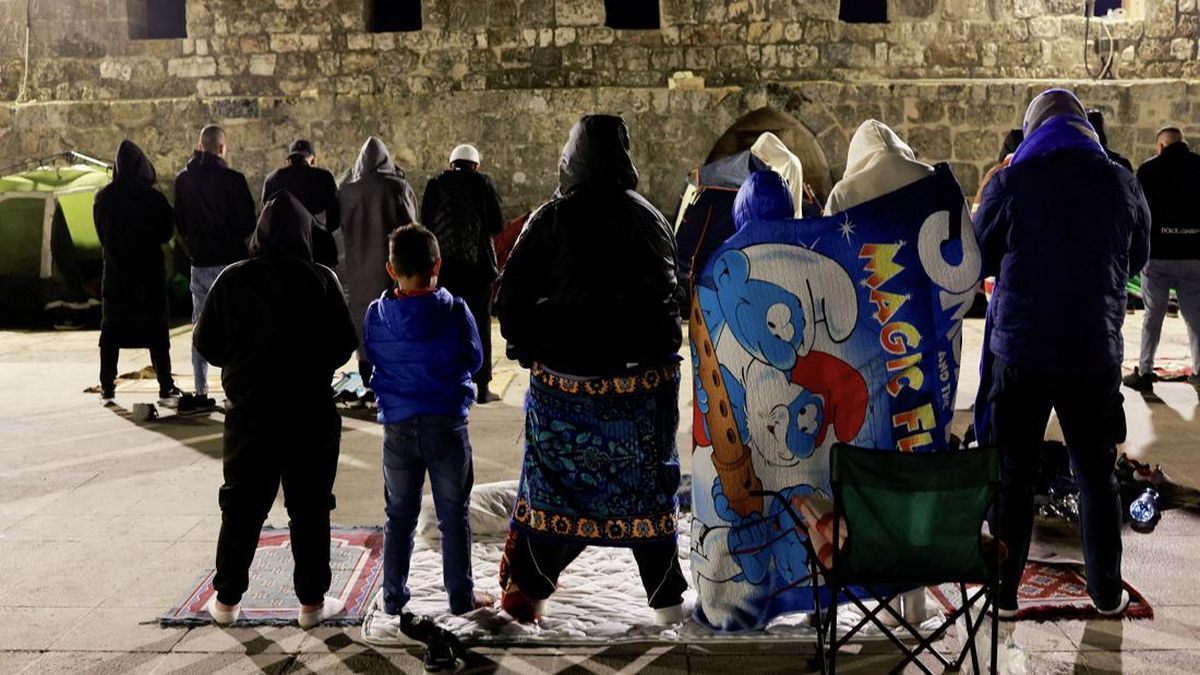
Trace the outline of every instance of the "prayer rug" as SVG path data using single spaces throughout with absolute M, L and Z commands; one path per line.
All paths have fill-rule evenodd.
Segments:
M 326 625 L 359 625 L 369 603 L 382 580 L 383 544 L 382 528 L 335 528 L 331 532 L 331 555 L 332 583 L 327 595 L 342 599 L 346 606 L 343 614 L 325 622 Z M 295 624 L 298 606 L 292 582 L 293 564 L 289 533 L 286 529 L 264 528 L 249 574 L 250 586 L 242 600 L 242 614 L 235 626 Z M 207 570 L 183 600 L 158 618 L 160 626 L 187 626 L 209 624 L 211 620 L 204 607 L 213 592 L 212 579 L 216 570 Z
M 1143 595 L 1126 582 L 1125 587 L 1131 598 L 1129 606 L 1125 613 L 1119 617 L 1104 617 L 1097 612 L 1087 592 L 1086 582 L 1081 565 L 1077 563 L 1054 563 L 1030 560 L 1026 566 L 1018 592 L 1018 609 L 1015 620 L 1049 621 L 1064 620 L 1117 618 L 1134 619 L 1153 619 L 1153 609 Z M 937 587 L 932 587 L 927 591 L 947 612 L 959 605 L 959 592 L 955 584 L 944 584 Z

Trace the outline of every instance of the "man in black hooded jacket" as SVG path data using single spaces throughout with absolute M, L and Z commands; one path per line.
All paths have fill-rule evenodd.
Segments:
M 560 161 L 558 193 L 530 217 L 506 264 L 499 291 L 498 314 L 510 357 L 533 369 L 526 418 L 526 445 L 521 484 L 501 570 L 502 606 L 519 621 L 535 620 L 556 585 L 559 573 L 588 545 L 628 547 L 633 552 L 647 596 L 659 623 L 682 621 L 682 593 L 688 585 L 679 567 L 675 522 L 679 469 L 675 436 L 678 424 L 678 367 L 684 290 L 679 282 L 676 243 L 670 226 L 660 212 L 635 191 L 639 177 L 631 159 L 629 129 L 619 116 L 586 114 L 572 129 Z M 551 433 L 556 424 L 579 433 Z M 621 430 L 638 429 L 636 441 Z M 610 470 L 598 477 L 597 466 Z
M 358 344 L 338 279 L 331 270 L 312 261 L 311 242 L 312 216 L 294 196 L 283 190 L 265 205 L 250 247 L 253 258 L 228 266 L 210 289 L 195 329 L 194 346 L 205 359 L 222 368 L 222 381 L 229 401 L 224 432 L 224 482 L 219 493 L 222 521 L 216 555 L 215 596 L 208 610 L 219 624 L 236 621 L 240 599 L 248 586 L 248 572 L 263 524 L 282 482 L 288 514 L 295 567 L 294 583 L 301 606 L 299 623 L 306 628 L 341 610 L 340 601 L 323 597 L 332 582 L 329 564 L 330 513 L 335 506 L 333 487 L 339 451 L 341 423 L 332 399 L 331 384 L 333 371 L 344 364 Z

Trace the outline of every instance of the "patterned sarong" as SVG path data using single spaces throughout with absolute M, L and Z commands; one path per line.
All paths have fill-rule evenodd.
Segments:
M 678 408 L 679 368 L 678 364 L 638 371 L 627 376 L 586 379 L 569 378 L 534 367 L 527 403 L 525 456 L 512 525 L 532 536 L 570 539 L 596 545 L 623 546 L 676 536 L 676 493 L 681 478 L 675 436 L 679 420 Z

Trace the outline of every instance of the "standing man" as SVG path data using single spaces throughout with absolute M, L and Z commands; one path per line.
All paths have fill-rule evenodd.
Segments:
M 193 346 L 222 370 L 222 380 L 230 402 L 224 426 L 223 483 L 218 493 L 222 519 L 217 545 L 213 595 L 205 609 L 222 626 L 238 619 L 242 597 L 249 585 L 249 572 L 264 521 L 282 485 L 288 517 L 294 568 L 293 583 L 300 605 L 297 618 L 301 628 L 309 628 L 342 611 L 343 600 L 324 596 L 330 587 L 330 513 L 337 503 L 333 492 L 340 446 L 341 420 L 334 405 L 330 383 L 334 370 L 344 363 L 357 344 L 339 281 L 332 271 L 311 261 L 311 214 L 288 192 L 282 191 L 264 205 L 251 246 L 253 258 L 229 267 L 217 280 L 195 326 Z
M 180 393 L 173 382 L 169 349 L 168 306 L 163 245 L 173 237 L 172 210 L 165 196 L 155 188 L 156 174 L 154 166 L 137 145 L 126 138 L 118 146 L 112 183 L 97 192 L 94 205 L 94 222 L 103 253 L 102 314 L 100 337 L 101 363 L 100 371 L 101 397 L 106 404 L 113 401 L 120 348 L 148 348 L 159 384 L 160 405 L 172 407 L 178 403 Z
M 1057 411 L 1081 498 L 1081 530 L 1089 596 L 1101 615 L 1122 615 L 1130 600 L 1121 580 L 1121 503 L 1114 471 L 1117 444 L 1125 439 L 1125 419 L 1120 390 L 1126 279 L 1146 263 L 1151 215 L 1135 177 L 1109 159 L 1073 93 L 1053 88 L 1033 99 L 1025 115 L 1025 138 L 1007 167 L 997 172 L 985 189 L 975 220 L 986 276 L 996 276 L 996 289 L 988 314 L 985 365 L 991 356 L 991 370 L 982 374 L 986 387 L 981 441 L 1001 449 L 1001 485 L 991 525 L 1010 552 L 1001 566 L 998 616 L 1009 619 L 1016 614 L 1018 586 L 1025 566 L 1033 527 L 1034 481 L 1042 442 L 1051 411 Z
M 360 344 L 358 352 L 359 369 L 364 386 L 369 386 L 372 368 L 362 344 L 364 319 L 368 306 L 393 284 L 385 269 L 389 254 L 388 236 L 398 227 L 414 222 L 416 211 L 416 198 L 402 171 L 394 165 L 387 147 L 379 138 L 372 136 L 364 143 L 349 177 L 338 194 L 345 247 L 345 268 L 342 276 L 348 290 L 350 312 Z
M 679 283 L 676 243 L 670 226 L 660 212 L 636 191 L 639 176 L 631 160 L 629 128 L 618 115 L 585 115 L 573 126 L 561 157 L 557 195 L 530 217 L 507 262 L 499 291 L 499 318 L 510 356 L 532 370 L 526 407 L 525 452 L 518 495 L 500 570 L 503 608 L 519 621 L 534 621 L 555 589 L 560 573 L 589 545 L 631 548 L 651 607 L 662 625 L 683 621 L 682 594 L 688 586 L 678 562 L 676 493 L 681 479 L 676 441 L 680 371 L 678 351 L 682 340 L 679 306 L 685 294 Z
M 421 222 L 436 235 L 443 261 L 438 284 L 466 302 L 478 328 L 483 350 L 483 364 L 473 377 L 477 390 L 477 402 L 483 404 L 499 399 L 489 389 L 492 374 L 491 329 L 492 288 L 498 272 L 492 237 L 502 231 L 503 225 L 499 196 L 490 177 L 479 172 L 480 154 L 473 145 L 465 144 L 456 146 L 450 155 L 450 168 L 428 181 L 422 200 Z
M 313 234 L 313 257 L 315 262 L 334 269 L 338 263 L 338 250 L 332 233 L 340 227 L 340 208 L 337 199 L 337 184 L 331 171 L 317 167 L 314 147 L 310 141 L 298 138 L 289 147 L 285 166 L 274 171 L 267 177 L 263 185 L 262 200 L 264 204 L 279 191 L 287 189 L 314 217 Z
M 221 126 L 207 125 L 201 131 L 200 138 L 192 158 L 177 176 L 175 184 L 175 224 L 186 243 L 191 262 L 192 321 L 197 321 L 210 288 L 217 277 L 226 266 L 249 258 L 247 240 L 255 230 L 255 210 L 253 198 L 243 174 L 230 168 L 226 161 L 226 136 Z M 199 408 L 212 407 L 215 403 L 208 398 L 208 363 L 193 345 L 192 356 L 196 395 Z
M 1191 152 L 1180 129 L 1168 126 L 1157 133 L 1157 155 L 1143 163 L 1137 173 L 1152 213 L 1151 258 L 1141 275 L 1145 308 L 1139 364 L 1133 373 L 1124 378 L 1124 384 L 1136 390 L 1146 392 L 1152 391 L 1154 379 L 1153 363 L 1171 288 L 1175 288 L 1190 341 L 1192 361 L 1192 373 L 1187 380 L 1200 394 L 1200 263 L 1200 204 L 1193 193 L 1200 184 L 1200 155 Z

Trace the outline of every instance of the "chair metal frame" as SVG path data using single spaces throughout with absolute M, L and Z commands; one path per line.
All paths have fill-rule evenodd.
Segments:
M 969 654 L 974 672 L 981 673 L 975 639 L 990 608 L 994 610 L 999 581 L 1000 546 L 994 546 L 992 556 L 984 559 L 989 569 L 985 579 L 967 577 L 895 581 L 883 579 L 862 579 L 839 574 L 838 560 L 845 554 L 838 545 L 845 513 L 840 495 L 840 481 L 833 481 L 833 550 L 831 567 L 821 565 L 810 539 L 806 537 L 804 542 L 809 560 L 811 584 L 817 621 L 817 659 L 821 673 L 835 674 L 837 652 L 866 626 L 873 624 L 904 654 L 904 659 L 890 672 L 899 673 L 911 662 L 927 675 L 933 672 L 918 658 L 924 652 L 932 653 L 947 670 L 960 670 Z M 929 635 L 924 635 L 891 606 L 891 602 L 905 590 L 879 595 L 867 589 L 878 605 L 870 610 L 859 597 L 847 587 L 852 584 L 895 585 L 926 587 L 949 582 L 958 584 L 961 602 Z M 966 634 L 960 638 L 965 644 L 951 661 L 933 646 L 961 616 L 966 619 Z M 862 619 L 843 635 L 838 636 L 837 611 L 838 595 L 843 595 L 863 613 Z M 997 668 L 998 621 L 993 618 L 990 634 L 990 672 L 995 673 Z M 754 491 L 755 495 L 770 496 L 779 500 L 797 525 L 803 526 L 804 520 L 777 491 Z M 993 506 L 999 487 L 998 474 L 988 478 L 988 504 Z M 825 578 L 830 595 L 828 612 L 823 611 L 819 589 L 820 578 Z M 910 648 L 893 630 L 902 628 L 917 643 Z M 884 624 L 879 616 L 885 613 L 898 623 L 894 628 Z M 975 449 L 948 452 L 995 452 L 995 449 Z M 979 587 L 969 594 L 967 583 L 979 583 Z M 972 607 L 983 601 L 973 617 Z

